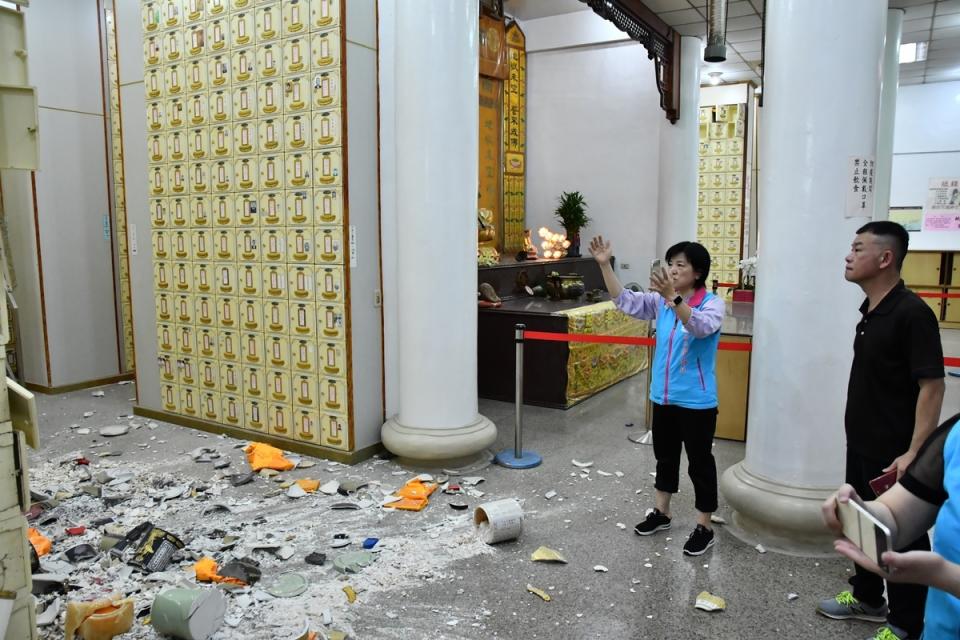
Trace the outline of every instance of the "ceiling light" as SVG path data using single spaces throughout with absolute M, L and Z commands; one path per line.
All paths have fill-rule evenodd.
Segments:
M 719 85 L 721 81 L 722 72 L 716 71 L 708 73 L 709 83 L 714 86 Z
M 899 52 L 899 64 L 907 64 L 917 62 L 921 62 L 927 59 L 928 42 L 913 42 L 901 44 Z

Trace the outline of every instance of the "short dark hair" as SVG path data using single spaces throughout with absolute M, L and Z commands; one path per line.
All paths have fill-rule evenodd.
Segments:
M 897 267 L 897 271 L 901 271 L 908 250 L 909 242 L 909 234 L 905 228 L 900 224 L 892 221 L 873 221 L 864 225 L 857 230 L 857 234 L 867 233 L 888 239 L 893 244 L 893 251 Z
M 665 258 L 669 263 L 676 255 L 683 254 L 692 267 L 695 272 L 699 274 L 695 282 L 695 288 L 699 288 L 704 287 L 710 272 L 711 260 L 708 250 L 702 245 L 695 242 L 683 241 L 672 246 L 667 250 Z

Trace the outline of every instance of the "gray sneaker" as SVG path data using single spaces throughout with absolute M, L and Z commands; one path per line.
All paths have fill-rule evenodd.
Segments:
M 856 599 L 850 591 L 843 591 L 834 597 L 821 600 L 817 607 L 817 612 L 829 618 L 838 620 L 849 619 L 856 619 L 873 622 L 885 623 L 889 611 L 886 603 L 879 607 L 872 607 Z

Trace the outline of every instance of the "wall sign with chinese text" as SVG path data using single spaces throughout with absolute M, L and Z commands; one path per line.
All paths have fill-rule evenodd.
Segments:
M 868 217 L 873 217 L 875 157 L 871 156 L 853 156 L 849 158 L 846 194 L 846 205 L 845 218 Z

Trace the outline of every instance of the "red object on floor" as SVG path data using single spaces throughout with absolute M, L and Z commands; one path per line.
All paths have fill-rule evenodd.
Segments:
M 76 465 L 82 465 L 87 466 L 91 463 L 90 462 L 87 458 L 83 457 L 81 457 L 76 460 Z
M 82 535 L 86 532 L 86 528 L 83 526 L 74 527 L 66 528 L 66 533 L 71 536 L 77 536 Z

